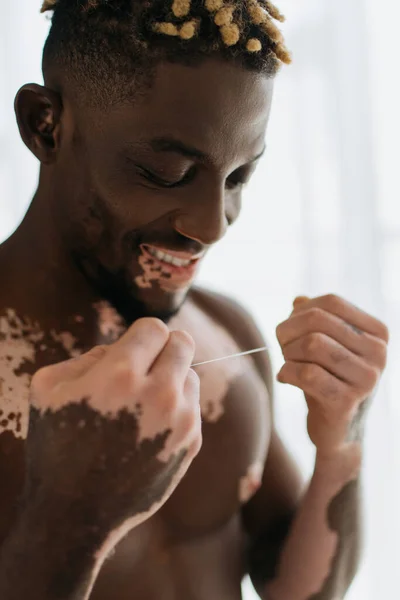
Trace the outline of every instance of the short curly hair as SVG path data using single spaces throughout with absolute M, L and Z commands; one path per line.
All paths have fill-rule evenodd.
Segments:
M 285 46 L 282 35 L 274 21 L 284 21 L 284 17 L 272 3 L 266 0 L 44 0 L 42 12 L 53 11 L 51 28 L 44 48 L 43 61 L 44 72 L 55 67 L 61 69 L 64 75 L 77 84 L 81 90 L 89 87 L 96 92 L 90 98 L 104 102 L 116 95 L 129 97 L 138 86 L 138 78 L 150 77 L 156 64 L 163 60 L 188 64 L 193 64 L 208 56 L 217 55 L 228 60 L 233 60 L 244 67 L 274 77 L 282 63 L 290 64 L 290 55 Z

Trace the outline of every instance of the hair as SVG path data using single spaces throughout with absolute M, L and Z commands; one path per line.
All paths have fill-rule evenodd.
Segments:
M 147 78 L 149 83 L 153 69 L 161 60 L 186 64 L 194 64 L 208 56 L 217 55 L 225 59 L 233 60 L 248 69 L 273 77 L 278 71 L 282 63 L 289 64 L 291 60 L 282 35 L 274 21 L 284 22 L 284 18 L 273 4 L 266 0 L 44 0 L 42 12 L 52 11 L 52 25 L 44 48 L 43 66 L 44 73 L 55 68 L 61 69 L 63 75 L 77 84 L 81 90 L 87 90 L 89 85 L 91 101 L 105 101 L 116 93 L 128 98 L 138 86 L 138 78 Z

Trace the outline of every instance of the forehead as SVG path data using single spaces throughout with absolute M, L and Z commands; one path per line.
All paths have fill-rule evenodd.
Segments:
M 239 156 L 242 160 L 247 152 L 251 159 L 262 147 L 272 99 L 273 81 L 262 75 L 245 70 L 241 67 L 226 62 L 208 59 L 195 68 L 178 64 L 164 63 L 158 65 L 150 88 L 140 99 L 136 98 L 129 103 L 113 108 L 102 121 L 101 130 L 110 143 L 115 144 L 162 136 L 178 138 L 182 142 L 195 147 L 217 160 L 222 157 L 228 159 Z

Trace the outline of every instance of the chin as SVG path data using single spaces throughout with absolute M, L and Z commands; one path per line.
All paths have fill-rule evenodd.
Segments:
M 153 317 L 161 319 L 166 323 L 178 313 L 187 296 L 189 289 L 181 290 L 172 292 L 168 292 L 155 288 L 154 290 L 141 290 L 139 294 L 139 299 L 135 301 L 142 306 L 141 316 Z M 144 291 L 149 292 L 144 295 Z
M 167 290 L 162 288 L 157 281 L 151 282 L 151 286 L 145 287 L 138 286 L 129 271 L 122 269 L 118 272 L 112 272 L 99 263 L 93 263 L 88 261 L 76 260 L 77 265 L 97 295 L 110 303 L 124 320 L 127 326 L 140 318 L 147 317 L 156 317 L 167 323 L 178 312 L 185 300 L 191 286 L 188 286 Z

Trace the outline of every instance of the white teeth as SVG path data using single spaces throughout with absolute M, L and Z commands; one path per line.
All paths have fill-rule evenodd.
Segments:
M 178 267 L 185 267 L 190 265 L 192 261 L 190 260 L 184 260 L 173 256 L 154 248 L 148 247 L 148 250 L 152 256 L 156 257 L 157 259 L 166 263 L 171 264 Z

